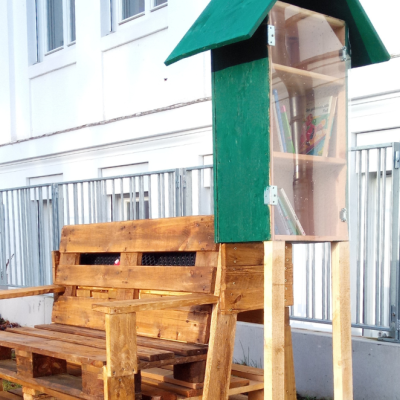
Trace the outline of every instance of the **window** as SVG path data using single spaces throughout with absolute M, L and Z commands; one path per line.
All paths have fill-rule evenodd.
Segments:
M 26 0 L 27 18 L 28 23 L 27 30 L 28 34 L 29 56 L 29 63 L 32 65 L 43 61 L 44 57 L 49 53 L 62 49 L 76 42 L 75 11 L 75 0 Z
M 51 51 L 64 45 L 63 28 L 63 0 L 47 0 L 47 51 Z
M 160 6 L 161 5 L 167 3 L 167 0 L 154 0 L 154 7 Z
M 122 18 L 123 20 L 131 17 L 144 12 L 145 7 L 144 6 L 144 0 L 122 0 Z

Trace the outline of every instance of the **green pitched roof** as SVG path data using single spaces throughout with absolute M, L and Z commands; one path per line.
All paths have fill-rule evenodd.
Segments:
M 164 63 L 168 65 L 180 60 L 208 50 L 214 49 L 251 38 L 254 33 L 265 18 L 277 0 L 212 0 Z M 350 41 L 352 52 L 352 67 L 358 67 L 390 60 L 390 56 L 364 10 L 358 0 L 291 0 L 291 4 L 344 20 L 348 24 L 350 35 Z

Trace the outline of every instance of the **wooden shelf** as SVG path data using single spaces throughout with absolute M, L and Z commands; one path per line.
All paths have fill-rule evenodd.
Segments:
M 274 235 L 274 236 L 273 240 L 277 241 L 296 242 L 302 242 L 306 243 L 313 242 L 317 243 L 322 242 L 349 241 L 348 235 L 340 236 L 314 236 L 308 235 L 304 236 L 300 235 Z
M 272 67 L 276 71 L 272 73 L 272 79 L 278 79 L 285 82 L 286 86 L 303 84 L 306 89 L 313 88 L 323 85 L 333 85 L 342 86 L 344 82 L 343 78 L 336 77 L 305 70 L 273 63 L 272 62 Z M 276 84 L 274 82 L 274 87 Z
M 343 168 L 346 164 L 346 160 L 341 158 L 326 157 L 309 155 L 279 152 L 273 152 L 273 159 L 277 166 L 282 167 L 286 166 L 288 167 L 292 167 L 295 160 L 298 160 L 301 164 L 305 163 L 310 165 L 308 166 L 311 168 L 317 167 L 318 168 L 326 166 L 327 167 L 334 167 Z

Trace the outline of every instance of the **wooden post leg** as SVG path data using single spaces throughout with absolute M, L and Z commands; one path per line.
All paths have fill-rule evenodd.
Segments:
M 353 400 L 352 360 L 351 321 L 350 294 L 350 269 L 349 246 L 349 242 L 332 242 L 332 286 L 333 308 L 333 361 L 334 383 L 334 394 L 335 400 Z
M 289 315 L 289 307 L 285 307 L 285 400 L 296 400 L 297 396 L 296 396 L 295 373 L 294 369 L 293 352 L 291 331 Z
M 127 314 L 120 314 L 114 315 L 107 314 L 105 315 L 107 366 L 104 375 L 104 400 L 111 400 L 116 399 L 121 400 L 131 399 L 135 391 L 135 379 L 134 374 L 138 373 L 137 350 L 136 323 L 136 313 L 131 313 Z
M 284 314 L 285 306 L 285 242 L 270 241 L 264 243 L 264 381 L 265 385 L 264 392 L 264 400 L 284 400 L 285 396 L 284 377 L 285 379 L 285 346 L 284 323 L 285 318 Z
M 213 306 L 209 346 L 205 376 L 203 394 L 202 400 L 227 400 L 229 395 L 229 389 L 236 327 L 237 314 L 227 315 L 220 314 L 220 308 L 219 303 Z

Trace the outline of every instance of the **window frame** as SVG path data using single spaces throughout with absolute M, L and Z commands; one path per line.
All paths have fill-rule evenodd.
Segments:
M 72 40 L 71 19 L 70 9 L 72 0 L 62 0 L 63 20 L 63 45 L 49 51 L 48 21 L 47 8 L 47 0 L 27 0 L 27 9 L 30 27 L 30 39 L 28 36 L 28 44 L 30 48 L 29 65 L 34 65 L 43 62 L 46 58 L 48 56 L 75 44 L 77 39 Z

